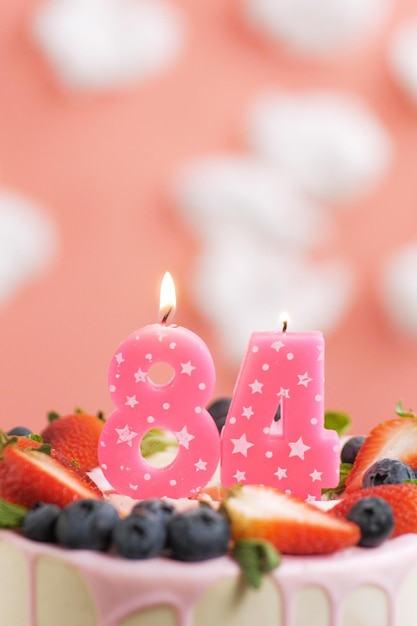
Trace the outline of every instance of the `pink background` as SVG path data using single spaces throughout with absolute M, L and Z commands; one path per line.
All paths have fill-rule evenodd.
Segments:
M 40 3 L 34 0 L 3 1 L 0 6 L 0 185 L 17 190 L 42 206 L 58 226 L 62 245 L 54 263 L 37 279 L 23 286 L 0 310 L 0 388 L 1 424 L 4 429 L 23 423 L 36 429 L 42 427 L 48 409 L 67 412 L 78 406 L 93 412 L 102 409 L 108 414 L 112 407 L 106 384 L 108 364 L 115 348 L 131 331 L 156 320 L 160 279 L 168 268 L 177 284 L 178 309 L 175 321 L 199 333 L 210 347 L 217 368 L 216 396 L 231 394 L 238 367 L 227 358 L 215 329 L 196 306 L 190 294 L 190 270 L 201 243 L 173 206 L 169 185 L 178 166 L 204 153 L 241 147 L 239 116 L 259 90 L 282 85 L 291 89 L 332 86 L 351 90 L 366 98 L 390 132 L 396 152 L 386 175 L 367 195 L 352 203 L 351 210 L 337 213 L 337 236 L 330 245 L 352 260 L 360 274 L 356 298 L 337 329 L 326 336 L 326 407 L 350 412 L 357 432 L 366 432 L 373 423 L 393 416 L 397 400 L 417 410 L 417 339 L 401 333 L 388 320 L 377 294 L 376 280 L 385 256 L 417 235 L 415 150 L 417 143 L 417 108 L 391 78 L 386 61 L 387 42 L 396 25 L 417 12 L 413 1 L 398 1 L 391 22 L 375 37 L 334 60 L 312 62 L 271 47 L 247 31 L 239 18 L 239 2 L 178 0 L 176 4 L 186 13 L 189 24 L 185 51 L 174 65 L 145 81 L 99 95 L 66 92 L 60 88 L 48 63 L 28 36 L 28 23 Z

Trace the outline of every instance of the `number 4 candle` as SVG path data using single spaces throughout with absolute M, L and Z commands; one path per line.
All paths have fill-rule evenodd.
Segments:
M 119 493 L 136 498 L 171 496 L 175 498 L 187 497 L 207 484 L 217 467 L 220 453 L 220 442 L 217 427 L 209 414 L 204 408 L 211 396 L 215 381 L 215 370 L 211 355 L 202 339 L 188 329 L 167 323 L 175 308 L 175 289 L 170 275 L 166 274 L 161 286 L 160 323 L 149 325 L 132 333 L 118 347 L 111 361 L 109 371 L 109 390 L 117 409 L 110 415 L 102 431 L 98 449 L 99 461 L 104 474 L 110 483 Z M 172 432 L 178 443 L 178 452 L 174 461 L 165 467 L 154 467 L 143 458 L 140 449 L 140 443 L 146 433 L 155 427 Z M 173 372 L 172 378 L 164 384 L 155 383 L 150 374 L 151 367 L 161 363 L 168 365 Z
M 336 432 L 324 429 L 324 341 L 321 332 L 286 332 L 287 324 L 285 320 L 282 332 L 254 332 L 251 336 L 247 352 L 240 370 L 225 425 L 222 432 L 221 473 L 222 484 L 230 486 L 236 483 L 261 484 L 275 487 L 308 500 L 320 499 L 322 487 L 337 486 L 339 478 L 339 440 Z

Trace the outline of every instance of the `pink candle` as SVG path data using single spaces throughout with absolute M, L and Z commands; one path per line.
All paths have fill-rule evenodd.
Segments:
M 123 341 L 117 349 L 111 361 L 109 371 L 109 390 L 117 409 L 110 415 L 103 429 L 99 444 L 99 461 L 104 474 L 109 482 L 119 493 L 137 498 L 170 496 L 174 498 L 187 497 L 207 484 L 216 469 L 219 460 L 220 446 L 218 430 L 212 418 L 204 408 L 211 397 L 215 381 L 215 371 L 211 354 L 202 339 L 188 329 L 166 323 L 175 308 L 175 292 L 170 275 L 165 275 L 161 289 L 161 315 L 162 323 L 149 325 L 134 332 Z M 140 444 L 144 435 L 153 427 L 172 432 L 178 443 L 178 451 L 174 461 L 164 467 L 154 467 L 145 460 L 140 451 Z M 173 374 L 170 380 L 161 384 L 154 382 L 150 374 L 151 367 L 162 363 L 169 367 Z M 167 304 L 164 300 L 165 287 L 173 301 Z
M 261 484 L 272 486 L 308 500 L 320 499 L 322 488 L 337 485 L 339 478 L 339 440 L 336 432 L 324 428 L 324 339 L 320 332 L 286 332 L 286 322 L 283 332 L 256 332 L 252 334 L 244 361 L 240 370 L 226 422 L 222 432 L 221 475 L 222 484 L 230 486 L 236 483 Z M 273 420 L 279 406 L 282 419 Z

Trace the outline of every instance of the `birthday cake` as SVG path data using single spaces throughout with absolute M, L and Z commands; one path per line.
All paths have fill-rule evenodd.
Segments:
M 105 481 L 90 481 L 95 472 L 83 473 L 95 462 L 93 449 L 78 444 L 91 436 L 91 427 L 82 428 L 90 418 L 79 413 L 56 421 L 55 434 L 45 431 L 45 438 L 54 441 L 48 455 L 38 438 L 3 436 L 0 466 L 0 519 L 4 528 L 0 533 L 0 597 L 2 626 L 185 626 L 252 626 L 256 620 L 264 626 L 414 626 L 417 607 L 417 486 L 403 482 L 413 476 L 417 419 L 407 415 L 383 422 L 370 433 L 350 463 L 342 463 L 351 470 L 336 490 L 339 500 L 312 504 L 272 488 L 246 485 L 223 493 L 214 481 L 192 499 L 155 499 L 137 503 L 114 492 Z M 115 525 L 136 516 L 142 523 L 134 532 L 135 537 L 151 526 L 168 528 L 169 541 L 152 538 L 160 546 L 152 553 L 144 534 L 146 547 L 124 534 L 127 544 L 115 538 Z M 393 518 L 375 518 L 370 528 L 348 514 L 356 504 L 367 500 L 387 503 Z M 99 515 L 97 525 L 87 523 L 101 507 L 112 507 Z M 203 520 L 209 535 L 191 532 Z M 138 509 L 150 502 L 152 511 L 143 516 Z M 67 462 L 65 454 L 79 458 L 76 465 Z M 385 463 L 388 452 L 397 463 Z M 79 512 L 70 518 L 75 504 Z M 175 534 L 174 521 L 180 523 Z M 38 501 L 53 503 L 39 506 Z M 188 525 L 180 525 L 189 516 Z

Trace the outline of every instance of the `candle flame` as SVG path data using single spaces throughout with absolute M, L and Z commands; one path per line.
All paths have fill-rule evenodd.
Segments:
M 174 281 L 170 273 L 166 272 L 163 277 L 161 284 L 160 295 L 159 314 L 159 318 L 164 325 L 166 323 L 173 318 L 176 308 L 176 294 Z
M 279 321 L 282 326 L 282 332 L 286 332 L 288 323 L 290 321 L 290 317 L 288 313 L 284 311 L 284 312 L 281 313 L 279 317 Z

